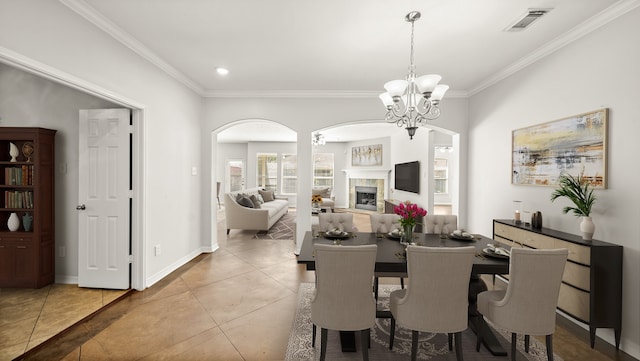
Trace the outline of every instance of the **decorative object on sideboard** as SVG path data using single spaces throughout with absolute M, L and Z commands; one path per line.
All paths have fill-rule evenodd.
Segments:
M 537 229 L 541 229 L 542 227 L 542 213 L 539 211 L 535 211 L 537 212 L 532 213 L 532 217 L 531 224 L 532 228 Z
M 441 79 L 441 75 L 433 74 L 426 75 L 416 78 L 414 60 L 414 24 L 421 16 L 420 12 L 412 11 L 405 16 L 405 20 L 411 23 L 411 40 L 410 63 L 405 80 L 393 80 L 384 84 L 385 92 L 379 96 L 387 110 L 386 120 L 406 129 L 412 140 L 419 125 L 426 125 L 427 121 L 437 119 L 441 113 L 439 104 L 445 93 L 449 89 L 449 85 L 438 84 Z
M 559 178 L 559 187 L 551 195 L 552 202 L 561 197 L 565 197 L 572 201 L 575 207 L 566 206 L 561 210 L 565 214 L 571 211 L 575 215 L 582 218 L 580 229 L 584 240 L 591 240 L 595 230 L 595 226 L 590 216 L 592 207 L 596 199 L 593 193 L 593 189 L 589 182 L 581 174 L 577 176 L 573 176 L 567 173 L 562 173 Z
M 26 213 L 25 213 L 23 217 L 23 222 L 22 222 L 24 230 L 27 232 L 31 231 L 31 229 L 33 218 L 30 214 Z
M 516 224 L 517 224 L 521 223 L 522 203 L 522 201 L 516 200 L 513 201 L 514 205 L 514 219 Z
M 14 232 L 18 230 L 20 225 L 20 221 L 16 213 L 12 212 L 9 217 L 7 222 L 7 226 L 9 230 L 9 231 Z
M 11 157 L 10 163 L 11 162 L 17 162 L 17 157 L 19 154 L 18 148 L 14 143 L 10 143 L 9 146 L 10 146 L 9 153 Z
M 32 160 L 31 161 L 31 156 L 34 154 L 35 150 L 34 144 L 31 142 L 25 142 L 22 146 L 22 152 L 26 159 L 26 162 L 30 163 Z

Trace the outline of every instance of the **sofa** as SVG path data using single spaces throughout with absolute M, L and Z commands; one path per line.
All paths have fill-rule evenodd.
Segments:
M 317 186 L 312 188 L 312 195 L 319 195 L 322 197 L 322 201 L 320 204 L 320 208 L 329 208 L 333 211 L 335 205 L 335 201 L 334 197 L 332 193 L 332 188 L 325 186 Z
M 227 235 L 233 229 L 254 230 L 267 231 L 284 215 L 288 212 L 288 199 L 273 196 L 274 200 L 269 200 L 264 190 L 260 188 L 252 188 L 243 190 L 225 193 L 225 200 L 224 204 L 227 229 Z M 258 200 L 257 208 L 254 201 L 245 201 L 251 197 Z M 248 197 L 246 197 L 238 202 L 238 194 L 242 194 Z M 254 203 L 250 206 L 249 207 L 249 203 Z

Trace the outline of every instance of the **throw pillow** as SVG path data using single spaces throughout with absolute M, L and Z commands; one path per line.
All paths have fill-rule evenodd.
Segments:
M 254 208 L 254 205 L 250 198 L 242 194 L 238 194 L 237 198 L 236 199 L 238 203 L 239 204 L 245 207 L 250 208 Z
M 318 187 L 312 189 L 312 195 L 319 195 L 323 198 L 331 198 L 331 188 L 329 187 Z
M 254 206 L 254 208 L 258 209 L 261 208 L 260 203 L 255 195 L 251 194 L 249 198 L 252 202 Z
M 263 197 L 265 203 L 266 202 L 272 201 L 275 199 L 274 196 L 273 190 L 258 190 L 259 194 Z
M 262 194 L 261 196 L 258 192 L 258 194 L 256 194 L 257 199 L 260 204 L 263 204 L 264 202 L 264 198 L 263 200 Z

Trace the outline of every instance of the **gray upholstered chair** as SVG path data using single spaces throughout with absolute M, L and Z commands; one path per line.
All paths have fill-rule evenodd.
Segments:
M 370 213 L 371 232 L 376 233 L 381 233 L 385 234 L 391 232 L 392 230 L 402 228 L 399 222 L 400 218 L 397 214 L 390 214 Z M 400 278 L 401 287 L 404 288 L 404 278 L 407 277 L 407 273 L 384 272 L 375 272 L 374 289 L 375 298 L 378 298 L 379 277 L 396 277 Z
M 353 214 L 349 213 L 321 213 L 318 215 L 319 219 L 319 232 L 325 232 L 335 228 L 337 228 L 346 232 L 355 232 L 358 230 L 353 225 Z
M 468 327 L 468 291 L 471 272 L 476 251 L 475 247 L 423 247 L 409 245 L 407 249 L 407 262 L 409 281 L 407 289 L 394 291 L 390 294 L 390 306 L 392 316 L 390 334 L 390 349 L 393 348 L 396 322 L 403 327 L 412 330 L 412 343 L 411 360 L 416 360 L 417 354 L 419 332 L 447 333 L 449 337 L 449 348 L 452 349 L 451 336 L 455 334 L 455 349 L 457 360 L 462 361 L 461 333 Z
M 457 215 L 428 215 L 423 218 L 425 218 L 425 222 L 423 231 L 424 233 L 439 234 L 442 232 L 443 228 L 446 228 L 445 232 L 449 234 L 457 229 Z
M 562 277 L 568 254 L 568 249 L 548 249 L 540 250 L 520 248 L 512 248 L 510 262 L 509 283 L 506 290 L 487 291 L 479 293 L 477 299 L 478 311 L 496 326 L 512 333 L 511 360 L 516 360 L 516 340 L 517 334 L 525 334 L 525 352 L 529 352 L 529 335 L 546 335 L 547 357 L 549 361 L 553 361 L 552 335 L 555 330 L 556 310 Z M 479 350 L 482 339 L 479 334 L 475 348 Z
M 315 346 L 316 326 L 321 327 L 321 349 L 320 360 L 325 360 L 328 329 L 344 331 L 361 331 L 361 345 L 363 360 L 368 360 L 368 352 L 370 329 L 375 324 L 376 312 L 376 304 L 372 292 L 372 283 L 377 249 L 377 245 L 353 246 L 341 246 L 314 244 L 316 275 L 316 293 L 311 305 L 311 318 L 313 325 L 312 345 Z

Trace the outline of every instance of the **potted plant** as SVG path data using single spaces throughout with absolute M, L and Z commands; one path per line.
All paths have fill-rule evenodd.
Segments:
M 552 202 L 561 197 L 567 197 L 575 206 L 566 206 L 561 211 L 565 214 L 571 212 L 578 217 L 582 217 L 582 221 L 580 227 L 583 239 L 587 240 L 591 240 L 595 229 L 593 222 L 590 215 L 592 207 L 596 199 L 593 193 L 593 189 L 588 181 L 582 175 L 574 176 L 564 173 L 559 176 L 559 187 L 551 195 Z

